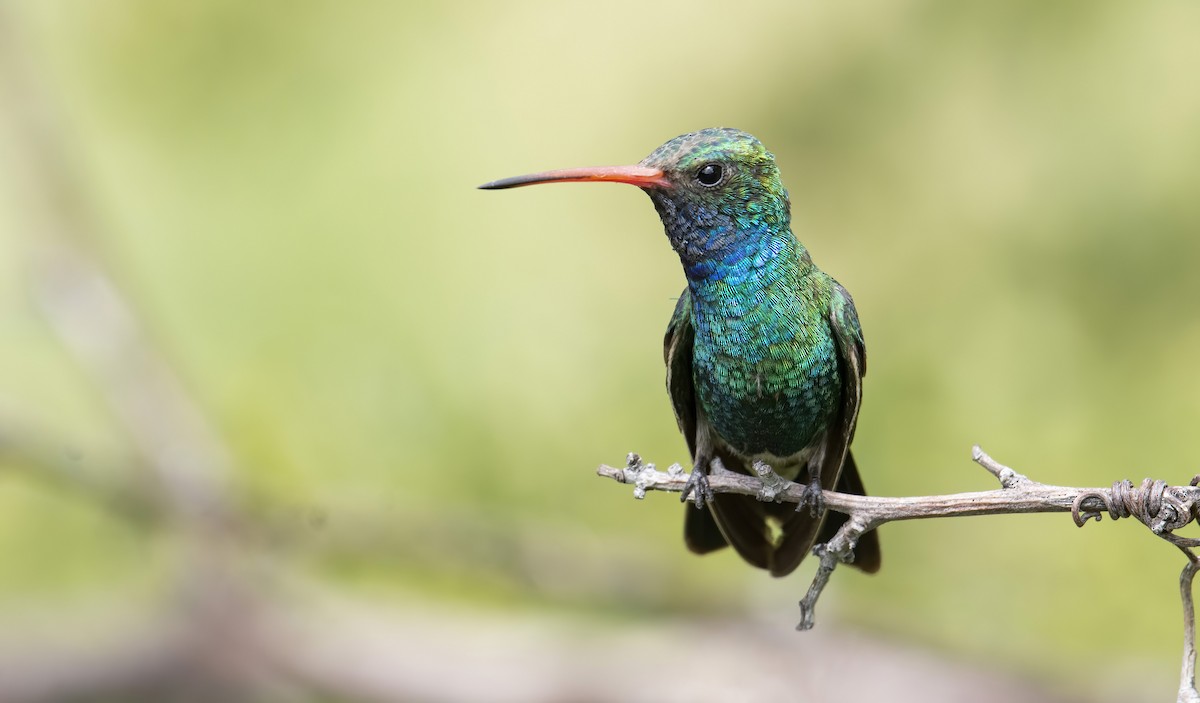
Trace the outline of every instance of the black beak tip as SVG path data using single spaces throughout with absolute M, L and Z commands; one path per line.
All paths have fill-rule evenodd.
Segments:
M 485 190 L 497 190 L 510 188 L 517 184 L 514 182 L 518 179 L 509 178 L 491 181 L 478 186 L 477 187 L 478 189 Z

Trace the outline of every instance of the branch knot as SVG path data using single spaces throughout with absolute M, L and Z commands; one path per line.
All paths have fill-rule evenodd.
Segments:
M 769 465 L 764 462 L 756 460 L 753 464 L 753 470 L 763 483 L 756 497 L 760 502 L 780 502 L 790 483 L 777 474 Z
M 1164 481 L 1146 478 L 1137 488 L 1130 480 L 1114 482 L 1110 491 L 1097 490 L 1080 493 L 1073 502 L 1071 512 L 1077 526 L 1082 526 L 1090 519 L 1101 520 L 1101 509 L 1106 510 L 1113 520 L 1135 516 L 1155 533 L 1160 535 L 1183 527 L 1195 518 L 1195 499 L 1188 494 L 1177 490 Z

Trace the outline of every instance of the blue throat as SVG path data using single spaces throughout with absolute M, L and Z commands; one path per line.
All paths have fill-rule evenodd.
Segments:
M 651 197 L 663 223 L 669 240 L 679 256 L 690 285 L 707 281 L 731 278 L 748 282 L 773 265 L 792 262 L 804 269 L 812 266 L 811 258 L 790 231 L 790 216 L 785 198 L 771 206 L 758 199 L 740 204 L 742 212 L 734 216 L 714 204 L 674 199 L 667 194 L 651 192 Z

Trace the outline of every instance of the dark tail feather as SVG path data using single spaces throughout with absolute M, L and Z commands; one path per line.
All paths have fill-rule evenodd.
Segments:
M 689 502 L 685 507 L 685 525 L 684 530 L 685 542 L 689 550 L 697 554 L 705 554 L 722 548 L 728 545 L 717 524 L 710 509 L 706 507 L 698 509 Z
M 685 529 L 685 541 L 690 550 L 702 555 L 730 544 L 745 561 L 759 568 L 770 569 L 775 547 L 772 540 L 772 531 L 767 519 L 768 512 L 773 508 L 781 508 L 787 506 L 760 502 L 755 497 L 732 494 L 716 494 L 706 508 L 698 510 L 691 506 L 686 506 Z M 747 468 L 739 457 L 722 454 L 720 458 L 727 469 L 741 473 L 747 473 Z
M 772 576 L 781 577 L 790 574 L 810 552 L 816 541 L 817 535 L 823 521 L 822 517 L 813 518 L 808 508 L 798 511 L 794 503 L 771 504 L 770 512 L 779 522 L 782 538 L 777 547 L 773 550 L 768 568 Z
M 753 497 L 733 494 L 717 494 L 710 505 L 715 521 L 726 540 L 744 560 L 757 567 L 767 569 L 770 564 L 774 547 L 766 517 L 766 509 L 769 504 L 763 503 Z
M 849 564 L 867 573 L 876 573 L 881 567 L 881 549 L 877 531 L 872 530 L 861 536 L 854 551 L 855 560 Z M 836 489 L 839 492 L 866 496 L 866 492 L 852 455 L 848 452 Z M 817 542 L 826 542 L 833 538 L 837 531 L 848 519 L 845 514 L 830 510 L 817 538 Z
M 750 564 L 759 568 L 769 569 L 774 548 L 770 540 L 769 529 L 764 512 L 764 505 L 752 497 L 729 494 L 716 494 L 710 505 L 699 510 L 690 505 L 685 507 L 685 543 L 693 553 L 704 554 L 732 545 L 741 557 Z
M 688 504 L 685 509 L 685 541 L 689 549 L 698 554 L 705 554 L 731 544 L 741 557 L 754 566 L 768 570 L 773 576 L 785 576 L 793 572 L 816 543 L 828 541 L 846 521 L 846 515 L 828 510 L 823 519 L 814 519 L 807 510 L 796 511 L 793 504 L 763 503 L 752 497 L 732 494 L 717 494 L 709 508 L 698 510 Z M 867 573 L 877 572 L 881 564 L 881 552 L 877 533 L 873 531 L 861 536 L 855 551 L 855 560 L 851 565 Z M 839 492 L 866 495 L 852 455 L 848 454 L 835 487 L 825 487 Z M 721 457 L 727 467 L 743 468 L 735 457 Z M 782 533 L 782 540 L 775 545 L 772 532 Z
M 729 543 L 747 563 L 779 576 L 790 574 L 808 553 L 820 527 L 821 519 L 814 519 L 807 511 L 797 512 L 794 504 L 760 502 L 755 497 L 732 494 L 716 494 L 706 511 L 690 509 L 685 520 L 685 540 L 692 551 L 705 554 Z M 745 474 L 751 473 L 740 456 L 721 453 L 720 457 L 726 469 Z

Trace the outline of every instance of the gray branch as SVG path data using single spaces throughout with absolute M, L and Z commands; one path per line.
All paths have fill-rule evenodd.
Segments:
M 865 533 L 893 521 L 981 515 L 1070 512 L 1079 527 L 1107 512 L 1111 518 L 1136 517 L 1159 537 L 1177 546 L 1189 560 L 1179 579 L 1184 612 L 1185 643 L 1178 703 L 1200 703 L 1200 694 L 1195 687 L 1195 622 L 1191 587 L 1200 563 L 1193 549 L 1200 545 L 1200 540 L 1175 536 L 1174 531 L 1196 520 L 1200 493 L 1195 477 L 1189 486 L 1172 486 L 1163 481 L 1145 479 L 1138 487 L 1129 481 L 1119 481 L 1107 488 L 1078 488 L 1039 483 L 996 461 L 975 445 L 972 459 L 1000 481 L 1000 489 L 953 494 L 905 497 L 864 496 L 825 490 L 825 507 L 846 514 L 849 518 L 830 541 L 815 546 L 813 552 L 820 562 L 813 580 L 800 604 L 801 618 L 797 630 L 812 629 L 816 602 L 838 564 L 852 561 L 857 540 Z M 713 493 L 731 493 L 784 502 L 800 503 L 807 487 L 782 479 L 764 464 L 755 463 L 756 477 L 728 472 L 712 472 L 708 480 Z M 665 473 L 646 463 L 636 454 L 630 454 L 624 469 L 603 465 L 596 470 L 599 475 L 635 485 L 635 497 L 641 498 L 650 490 L 682 492 L 688 477 L 676 464 Z

